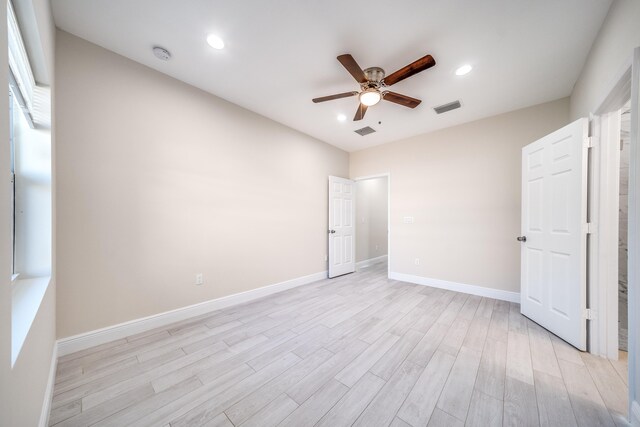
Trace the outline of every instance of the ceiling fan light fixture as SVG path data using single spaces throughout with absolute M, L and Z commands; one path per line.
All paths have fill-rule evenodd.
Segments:
M 338 55 L 338 60 L 342 65 L 360 85 L 360 91 L 346 92 L 312 99 L 312 102 L 317 103 L 355 96 L 359 96 L 359 104 L 352 121 L 356 122 L 363 119 L 368 108 L 377 104 L 382 100 L 388 101 L 411 109 L 415 108 L 420 104 L 421 100 L 397 93 L 385 90 L 384 89 L 425 70 L 432 67 L 436 64 L 432 56 L 427 55 L 386 76 L 384 70 L 378 67 L 372 67 L 362 70 L 353 57 L 349 54 Z M 339 116 L 338 121 L 343 117 Z
M 382 95 L 378 90 L 374 89 L 368 89 L 360 93 L 359 98 L 360 102 L 367 107 L 375 105 L 382 99 Z

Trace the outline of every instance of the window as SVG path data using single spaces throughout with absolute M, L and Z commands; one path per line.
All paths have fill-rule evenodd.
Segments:
M 18 199 L 19 173 L 18 161 L 20 154 L 20 141 L 25 139 L 26 131 L 35 128 L 29 111 L 24 104 L 24 99 L 15 84 L 9 84 L 9 133 L 10 155 L 10 177 L 12 189 L 12 280 L 16 279 L 19 273 L 16 260 L 17 248 Z M 14 82 L 15 80 L 12 75 L 9 80 Z
M 12 281 L 17 278 L 19 271 L 16 253 L 18 249 L 17 243 L 18 217 L 18 177 L 19 135 L 23 135 L 25 128 L 35 129 L 31 111 L 32 100 L 34 94 L 35 82 L 15 16 L 11 2 L 8 2 L 7 11 L 9 67 L 9 118 L 10 168 L 10 177 L 12 188 Z
M 50 114 L 51 100 L 49 87 L 36 84 L 29 60 L 10 0 L 7 4 L 7 24 L 9 95 L 9 121 L 10 177 L 13 190 L 11 194 L 13 210 L 12 256 L 11 347 L 11 362 L 13 367 L 17 359 L 42 302 L 50 282 L 51 272 L 52 232 L 51 118 Z

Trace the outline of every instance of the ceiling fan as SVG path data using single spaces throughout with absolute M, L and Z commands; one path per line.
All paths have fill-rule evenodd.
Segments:
M 353 57 L 349 54 L 344 54 L 337 57 L 338 60 L 356 80 L 360 85 L 360 91 L 352 91 L 313 99 L 312 102 L 316 103 L 358 95 L 360 103 L 353 120 L 355 121 L 362 120 L 367 110 L 367 108 L 376 104 L 382 99 L 410 108 L 416 108 L 421 102 L 421 100 L 394 92 L 384 90 L 384 88 L 391 86 L 396 83 L 434 66 L 436 63 L 431 55 L 427 55 L 385 77 L 385 71 L 379 67 L 372 67 L 362 70 Z

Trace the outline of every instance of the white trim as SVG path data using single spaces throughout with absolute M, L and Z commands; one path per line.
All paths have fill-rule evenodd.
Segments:
M 364 176 L 353 178 L 354 181 L 361 181 L 366 180 L 379 178 L 388 177 L 390 176 L 390 173 L 379 173 L 381 174 L 376 174 Z
M 11 367 L 15 365 L 33 323 L 34 322 L 48 288 L 51 281 L 51 277 L 40 277 L 42 278 L 20 279 L 12 282 L 11 339 Z
M 633 401 L 631 405 L 631 416 L 630 425 L 633 427 L 640 427 L 640 406 L 639 402 Z
M 589 352 L 612 359 L 618 359 L 618 259 L 619 163 L 619 148 L 620 128 L 619 111 L 630 98 L 632 82 L 632 55 L 623 64 L 608 85 L 595 111 L 593 118 L 592 134 L 598 142 L 592 150 L 592 163 L 589 192 L 591 221 L 595 222 L 599 230 L 590 236 L 589 269 L 590 280 L 589 287 L 589 304 L 596 312 L 596 316 L 589 324 Z
M 49 424 L 49 418 L 53 394 L 54 387 L 57 368 L 58 354 L 58 346 L 54 345 L 52 352 L 52 356 L 51 361 L 49 374 L 47 384 L 45 391 L 44 396 L 40 418 L 38 425 L 40 427 L 47 427 Z
M 435 279 L 395 272 L 390 272 L 389 278 L 400 281 L 443 289 L 491 298 L 518 303 L 520 302 L 520 293 L 479 286 L 448 281 L 439 279 Z
M 634 53 L 632 72 L 631 110 L 630 159 L 629 199 L 629 215 L 628 219 L 629 233 L 628 270 L 628 303 L 633 309 L 629 310 L 629 326 L 628 330 L 629 356 L 629 402 L 633 402 L 632 409 L 635 418 L 634 422 L 636 426 L 640 426 L 640 411 L 638 405 L 640 398 L 640 318 L 638 311 L 640 304 L 640 47 L 636 47 Z
M 205 314 L 231 306 L 243 303 L 289 289 L 322 280 L 327 278 L 327 271 L 320 272 L 252 290 L 231 295 L 211 300 L 185 307 L 130 321 L 65 338 L 58 340 L 58 353 L 60 357 L 82 350 L 132 335 Z
M 591 171 L 589 195 L 590 205 L 590 221 L 596 225 L 596 232 L 590 235 L 589 256 L 590 260 L 589 267 L 589 306 L 598 314 L 589 322 L 589 351 L 594 354 L 612 359 L 618 359 L 618 266 L 619 224 L 620 134 L 620 106 L 610 105 L 616 110 L 595 116 L 592 125 L 592 133 L 598 142 L 591 150 Z M 620 102 L 627 102 L 622 96 Z
M 638 219 L 640 208 L 640 47 L 636 47 L 630 59 L 626 60 L 618 72 L 611 81 L 594 111 L 605 120 L 606 114 L 622 108 L 631 94 L 631 154 L 630 159 L 628 231 L 629 235 L 628 266 L 628 299 L 630 307 L 640 307 L 640 224 Z M 614 321 L 617 317 L 617 294 L 614 301 L 607 301 L 607 283 L 603 280 L 608 272 L 617 265 L 617 257 L 607 256 L 605 249 L 597 242 L 594 255 L 590 260 L 591 268 L 598 274 L 592 275 L 594 282 L 590 289 L 591 303 L 600 310 L 592 324 L 590 352 L 611 357 L 614 349 L 613 341 L 617 341 L 617 325 Z M 632 425 L 640 426 L 640 411 L 638 407 L 640 382 L 640 367 L 638 353 L 640 342 L 640 319 L 636 310 L 629 310 L 629 328 L 628 332 L 629 362 L 628 371 L 629 409 Z M 594 212 L 605 210 L 602 204 L 612 202 L 603 198 L 603 192 L 611 191 L 610 186 L 597 187 L 603 178 L 595 176 L 592 196 Z M 613 164 L 616 159 L 599 152 L 596 146 L 598 155 L 593 164 L 595 173 L 606 172 L 610 167 L 615 169 Z M 603 215 L 602 220 L 612 224 L 613 219 Z M 601 140 L 600 146 L 604 146 L 607 141 Z M 601 228 L 600 237 L 604 234 Z M 598 125 L 603 125 L 602 119 Z
M 606 90 L 603 94 L 603 96 L 598 104 L 594 114 L 600 115 L 606 113 L 616 110 L 622 107 L 629 98 L 631 90 L 632 70 L 633 54 L 625 60 L 625 61 L 609 83 Z
M 381 256 L 357 262 L 356 265 L 357 270 L 368 267 L 372 265 L 380 263 L 385 262 L 387 261 L 388 257 L 387 255 L 383 255 Z
M 630 161 L 628 230 L 629 236 L 628 269 L 629 307 L 640 306 L 639 271 L 640 253 L 640 224 L 638 224 L 638 213 L 640 209 L 640 200 L 638 193 L 640 186 L 640 136 L 638 130 L 640 119 L 639 103 L 640 93 L 640 47 L 635 49 L 631 58 L 624 62 L 623 66 L 609 85 L 601 102 L 596 109 L 594 135 L 602 135 L 600 146 L 595 148 L 597 156 L 593 161 L 594 181 L 592 196 L 592 211 L 597 215 L 602 212 L 600 220 L 600 236 L 596 235 L 593 255 L 590 261 L 594 282 L 590 288 L 590 300 L 600 313 L 592 323 L 590 334 L 590 352 L 612 358 L 617 358 L 617 344 L 618 332 L 617 317 L 618 311 L 617 276 L 613 282 L 613 273 L 617 274 L 617 247 L 614 255 L 613 246 L 614 232 L 617 227 L 617 215 L 618 201 L 614 180 L 618 179 L 618 159 L 606 150 L 617 148 L 619 135 L 611 135 L 606 128 L 611 125 L 609 113 L 622 108 L 631 94 L 631 152 Z M 629 351 L 628 382 L 630 413 L 633 418 L 638 398 L 636 391 L 640 378 L 637 365 L 640 323 L 635 310 L 629 310 L 629 328 L 628 343 Z M 603 237 L 609 235 L 609 245 Z M 616 288 L 614 293 L 612 286 L 606 286 L 615 284 Z M 640 426 L 640 419 L 636 424 Z

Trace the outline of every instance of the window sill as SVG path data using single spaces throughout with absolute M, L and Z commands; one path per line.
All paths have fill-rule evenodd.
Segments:
M 37 314 L 46 291 L 50 282 L 50 277 L 40 277 L 42 278 L 22 279 L 13 281 L 12 298 L 12 366 L 14 366 L 28 334 Z

